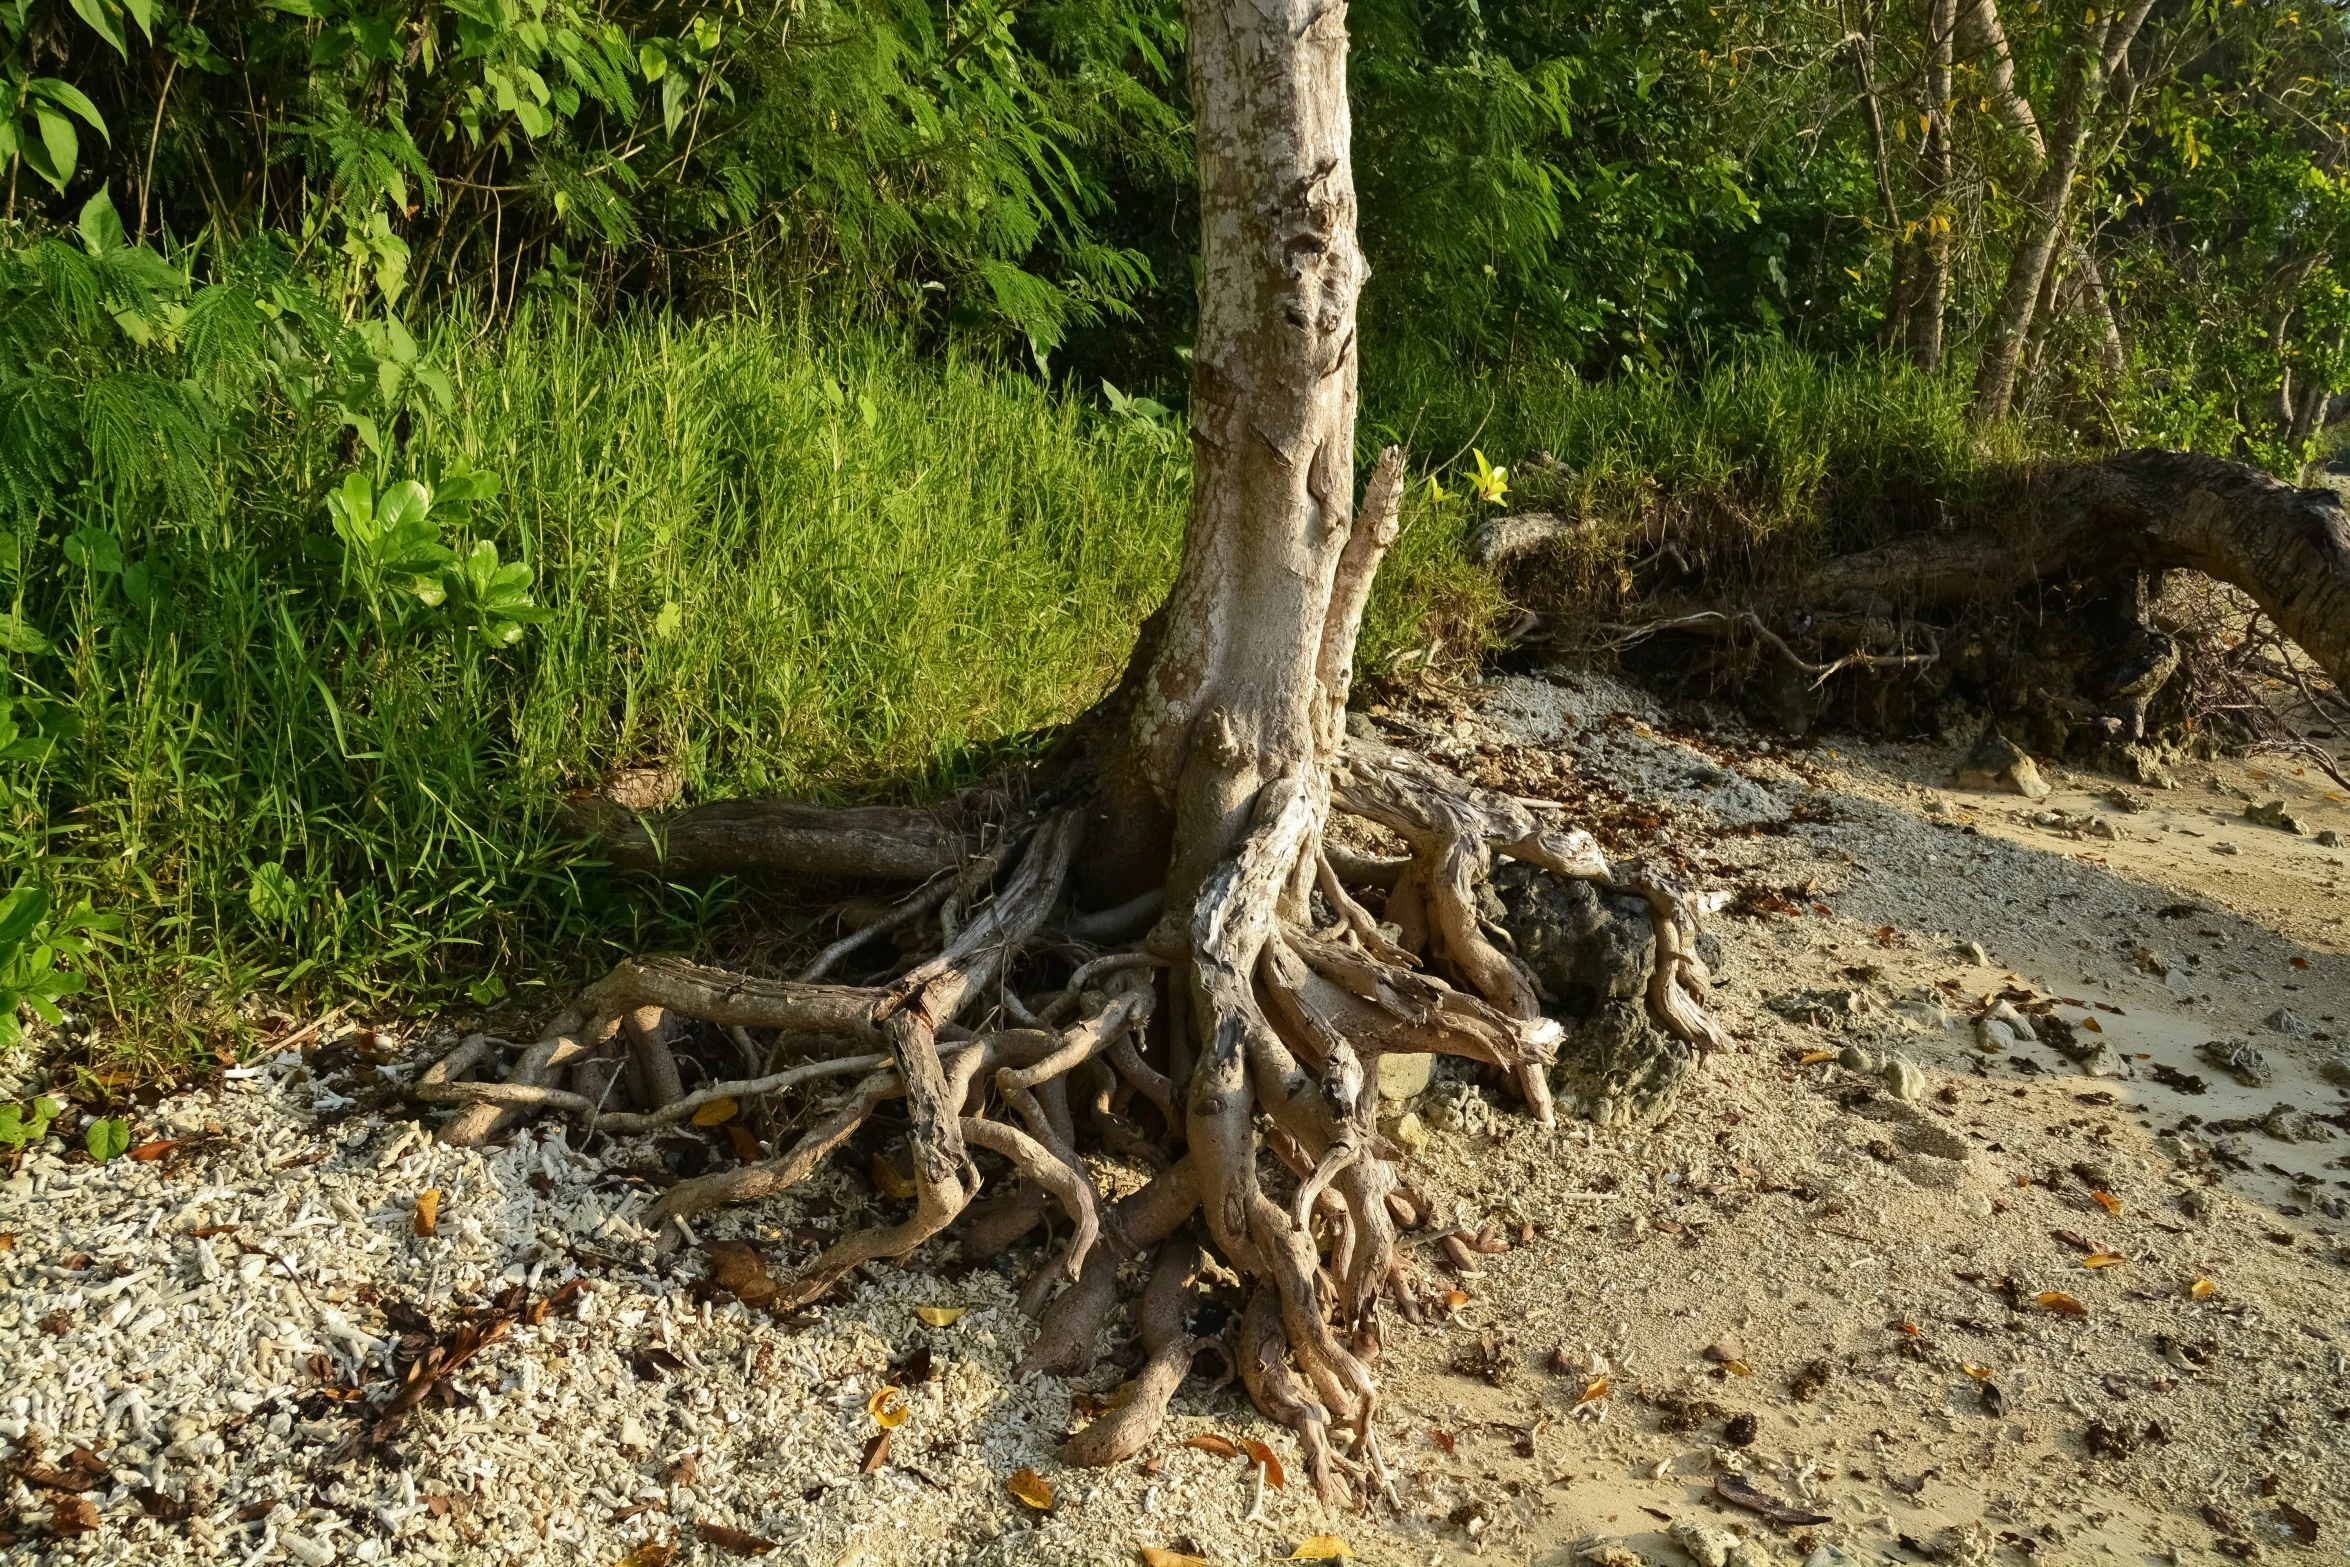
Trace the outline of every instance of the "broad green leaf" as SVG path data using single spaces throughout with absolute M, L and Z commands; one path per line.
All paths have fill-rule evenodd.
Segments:
M 85 1130 L 85 1144 L 92 1157 L 104 1163 L 119 1157 L 127 1151 L 130 1145 L 129 1123 L 121 1118 L 102 1118 L 93 1120 Z
M 255 867 L 247 896 L 248 905 L 257 917 L 273 924 L 282 924 L 290 920 L 299 912 L 301 901 L 299 890 L 282 863 L 271 861 Z
M 127 60 L 127 42 L 120 23 L 120 7 L 107 0 L 70 0 L 74 10 Z
M 0 651 L 24 655 L 36 655 L 49 651 L 51 644 L 41 632 L 12 611 L 0 611 Z
M 664 603 L 655 620 L 654 629 L 657 636 L 666 639 L 675 637 L 682 628 L 683 615 L 681 606 L 675 600 Z
M 78 136 L 71 121 L 63 114 L 45 104 L 35 105 L 35 117 L 40 133 L 45 165 L 37 170 L 62 193 L 78 164 Z
M 72 84 L 56 78 L 42 77 L 31 80 L 30 91 L 63 109 L 79 116 L 110 143 L 110 134 L 102 116 L 90 99 Z
M 658 46 L 648 41 L 639 50 L 638 61 L 644 80 L 649 83 L 660 80 L 667 69 L 667 60 Z
M 13 890 L 5 900 L 0 900 L 0 954 L 22 942 L 34 932 L 49 911 L 45 893 L 36 885 L 24 883 Z

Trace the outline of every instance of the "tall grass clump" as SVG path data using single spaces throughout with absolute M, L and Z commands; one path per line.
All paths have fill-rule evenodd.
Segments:
M 12 775 L 13 830 L 61 899 L 84 895 L 128 918 L 120 958 L 97 973 L 121 1011 L 196 982 L 232 996 L 256 985 L 433 993 L 603 962 L 615 948 L 688 940 L 712 904 L 615 884 L 552 827 L 557 800 L 632 763 L 674 768 L 689 799 L 755 791 L 833 798 L 930 795 L 971 777 L 988 745 L 1067 717 L 1106 686 L 1173 571 L 1189 479 L 1179 440 L 1149 420 L 1115 420 L 997 367 L 951 357 L 925 364 L 882 340 L 819 347 L 763 320 L 582 322 L 550 317 L 472 347 L 455 319 L 426 348 L 451 379 L 450 408 L 377 456 L 340 430 L 323 439 L 266 419 L 238 446 L 220 505 L 178 522 L 85 486 L 62 551 L 40 542 L 20 575 L 25 624 L 47 627 L 50 650 L 14 660 L 27 697 L 70 715 L 71 735 Z M 506 620 L 417 596 L 441 590 L 395 561 L 380 593 L 361 590 L 335 508 L 353 470 L 386 512 L 401 480 L 435 482 L 432 546 L 518 574 L 531 598 Z M 444 525 L 445 500 L 502 481 Z

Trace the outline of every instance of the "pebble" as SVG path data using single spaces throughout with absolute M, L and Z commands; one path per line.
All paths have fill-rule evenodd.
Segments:
M 1928 1085 L 1925 1075 L 1914 1063 L 1899 1057 L 1891 1057 L 1883 1067 L 1883 1079 L 1889 1092 L 1904 1102 L 1915 1102 L 1924 1096 Z
M 2343 845 L 2342 836 L 2336 829 L 2324 829 L 2316 834 L 2314 840 L 2317 846 L 2330 849 L 2340 849 Z
M 1987 951 L 1980 942 L 1970 940 L 1957 947 L 1957 954 L 1971 964 L 1978 967 L 1988 966 L 1990 961 Z
M 2315 1031 L 2311 1024 L 2290 1009 L 2281 1007 L 2262 1020 L 2262 1026 L 2274 1032 L 2296 1038 L 2311 1038 Z

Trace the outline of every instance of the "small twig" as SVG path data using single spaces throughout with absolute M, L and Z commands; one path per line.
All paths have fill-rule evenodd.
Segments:
M 1853 652 L 1824 665 L 1805 659 L 1749 609 L 1731 614 L 1718 611 L 1703 611 L 1678 618 L 1618 629 L 1626 633 L 1609 647 L 1619 651 L 1666 631 L 1699 629 L 1711 626 L 1743 627 L 1765 642 L 1800 672 L 1813 676 L 1813 690 L 1846 668 L 1924 667 L 1940 660 L 1938 641 L 1929 652 L 1893 655 Z

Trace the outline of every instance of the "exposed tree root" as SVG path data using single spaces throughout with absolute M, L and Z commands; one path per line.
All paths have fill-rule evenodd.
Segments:
M 1445 1052 L 1499 1068 L 1543 1123 L 1553 1118 L 1547 1074 L 1560 1037 L 1528 973 L 1478 915 L 1479 886 L 1497 854 L 1636 893 L 1650 905 L 1658 952 L 1647 995 L 1656 1022 L 1692 1049 L 1719 1048 L 1687 901 L 1660 875 L 1638 865 L 1610 867 L 1587 833 L 1395 747 L 1349 740 L 1327 776 L 1296 769 L 1257 788 L 1231 853 L 1205 873 L 1180 925 L 1161 916 L 1158 890 L 1098 916 L 1066 911 L 1084 813 L 1059 807 L 1011 821 L 965 864 L 941 868 L 880 921 L 827 948 L 798 981 L 765 980 L 665 958 L 623 962 L 520 1053 L 503 1083 L 465 1080 L 491 1065 L 496 1043 L 475 1035 L 423 1076 L 416 1098 L 460 1107 L 443 1140 L 478 1143 L 529 1111 L 552 1111 L 612 1134 L 670 1127 L 722 1098 L 748 1102 L 832 1076 L 857 1077 L 779 1156 L 678 1183 L 648 1216 L 665 1245 L 686 1232 L 671 1222 L 789 1188 L 890 1100 L 905 1100 L 916 1200 L 898 1222 L 844 1236 L 783 1286 L 785 1304 L 811 1303 L 857 1268 L 907 1256 L 961 1219 L 971 1252 L 993 1256 L 1059 1211 L 1069 1228 L 1021 1293 L 1039 1328 L 1019 1375 L 1088 1371 L 1125 1262 L 1154 1256 L 1137 1319 L 1145 1362 L 1121 1403 L 1070 1439 L 1070 1462 L 1113 1463 L 1147 1446 L 1181 1383 L 1211 1347 L 1187 1328 L 1198 1289 L 1228 1266 L 1251 1292 L 1227 1360 L 1265 1413 L 1295 1431 L 1317 1490 L 1328 1502 L 1366 1501 L 1386 1487 L 1377 1447 L 1379 1308 L 1387 1302 L 1418 1318 L 1398 1229 L 1426 1222 L 1428 1202 L 1397 1187 L 1395 1150 L 1375 1126 L 1378 1060 L 1390 1052 Z M 875 934 L 934 934 L 936 951 L 874 985 L 827 984 L 822 977 Z M 1322 826 L 1333 808 L 1378 823 L 1411 846 L 1402 861 L 1366 862 L 1325 845 Z M 677 1054 L 696 1024 L 722 1029 L 724 1057 L 764 1071 L 684 1092 Z M 1080 1141 L 1088 1136 L 1107 1157 L 1156 1171 L 1120 1202 L 1098 1192 Z

